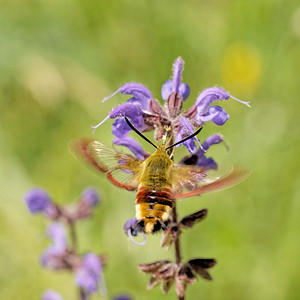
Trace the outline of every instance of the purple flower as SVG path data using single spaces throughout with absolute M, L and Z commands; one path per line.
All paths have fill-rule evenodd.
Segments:
M 84 256 L 82 260 L 82 264 L 78 270 L 76 272 L 75 279 L 76 285 L 82 288 L 88 293 L 93 293 L 97 292 L 100 285 L 101 284 L 103 290 L 104 284 L 103 280 L 102 267 L 101 261 L 99 257 L 95 254 L 93 253 L 89 253 Z
M 121 295 L 117 296 L 111 299 L 114 300 L 132 300 L 132 298 L 130 296 L 126 295 Z
M 173 65 L 173 76 L 163 84 L 161 91 L 162 99 L 166 101 L 163 108 L 157 100 L 153 98 L 151 92 L 143 85 L 136 83 L 128 83 L 122 86 L 115 92 L 103 100 L 106 100 L 119 92 L 123 94 L 127 94 L 132 97 L 127 102 L 116 107 L 111 112 L 103 121 L 93 128 L 95 129 L 109 118 L 117 119 L 113 122 L 112 134 L 118 138 L 114 142 L 123 143 L 119 140 L 126 138 L 131 129 L 126 122 L 124 118 L 125 116 L 129 118 L 134 126 L 141 132 L 155 130 L 154 136 L 157 141 L 175 136 L 177 142 L 188 135 L 193 133 L 197 127 L 203 126 L 206 122 L 211 121 L 220 127 L 228 120 L 229 116 L 223 107 L 210 105 L 215 101 L 227 100 L 231 98 L 250 107 L 249 103 L 240 100 L 232 96 L 226 91 L 217 87 L 208 88 L 201 92 L 197 98 L 195 104 L 186 111 L 182 112 L 182 104 L 183 100 L 187 99 L 190 93 L 190 87 L 181 81 L 184 62 L 180 56 L 175 61 Z M 182 143 L 192 153 L 196 151 L 195 141 L 199 142 L 197 138 Z M 130 150 L 134 152 L 140 151 L 135 144 Z M 126 140 L 124 146 L 129 146 Z
M 82 201 L 90 207 L 93 207 L 99 204 L 99 198 L 100 198 L 98 193 L 97 190 L 91 187 L 88 187 L 82 192 L 81 197 L 81 201 Z
M 208 159 L 205 155 L 210 146 L 223 142 L 223 136 L 219 134 L 214 134 L 206 139 L 199 148 L 193 155 L 187 156 L 180 162 L 187 165 L 198 165 L 204 167 L 205 167 L 206 170 L 210 169 L 214 169 L 214 170 L 218 168 L 217 164 L 214 160 L 214 159 L 210 157 Z
M 181 57 L 178 57 L 175 61 L 173 65 L 173 75 L 172 80 L 170 79 L 165 82 L 162 87 L 161 91 L 161 95 L 163 100 L 167 100 L 169 98 L 170 94 L 174 92 L 180 94 L 183 100 L 187 99 L 190 93 L 190 89 L 188 85 L 184 83 L 181 83 L 181 76 L 183 69 L 184 62 Z
M 52 203 L 50 197 L 46 191 L 44 189 L 40 188 L 34 188 L 30 190 L 24 195 L 25 201 L 30 212 L 34 214 L 37 213 L 41 212 L 45 212 L 46 208 L 50 206 Z
M 138 229 L 136 225 L 137 221 L 137 219 L 136 218 L 132 218 L 128 220 L 127 220 L 124 225 L 123 228 L 124 231 L 127 236 L 129 236 L 129 231 L 132 236 L 137 236 L 138 232 Z
M 138 105 L 141 105 L 143 109 L 147 108 L 149 104 L 149 100 L 153 97 L 150 91 L 143 85 L 138 83 L 135 83 L 131 82 L 133 83 L 129 83 L 122 85 L 119 89 L 109 96 L 103 99 L 103 102 L 107 101 L 110 98 L 119 92 L 122 94 L 132 95 Z
M 51 224 L 50 224 L 47 229 L 47 235 L 52 239 L 53 245 L 59 254 L 66 250 L 67 244 L 67 237 L 65 229 L 60 223 L 56 222 L 55 222 Z
M 45 268 L 54 269 L 61 269 L 65 267 L 65 263 L 62 258 L 67 250 L 67 239 L 66 232 L 63 226 L 59 223 L 55 222 L 55 223 L 50 224 L 47 229 L 47 235 L 51 238 L 52 242 L 52 244 L 45 249 L 42 254 L 40 259 L 41 263 Z
M 138 242 L 133 239 L 134 236 L 135 238 L 138 234 L 140 230 L 138 223 L 136 218 L 132 218 L 128 220 L 127 220 L 124 225 L 123 228 L 124 231 L 127 236 L 129 237 L 130 241 L 136 245 L 141 246 L 145 244 L 147 240 L 145 235 L 142 232 L 141 235 L 143 236 L 143 240 L 142 242 Z
M 49 290 L 45 291 L 42 295 L 42 300 L 63 300 L 63 299 L 60 294 L 53 290 Z
M 150 99 L 152 98 L 152 94 L 144 85 L 137 83 L 127 83 L 119 88 L 119 89 L 109 96 L 104 98 L 103 102 L 107 100 L 119 92 L 122 94 L 126 94 L 134 96 L 124 104 L 117 107 L 113 110 L 111 112 L 105 119 L 95 126 L 92 126 L 94 132 L 104 122 L 109 118 L 126 117 L 124 116 L 131 118 L 133 123 L 138 129 L 142 130 L 144 128 L 138 128 L 144 126 L 142 115 L 144 110 L 145 112 L 148 108 Z M 127 124 L 122 124 L 128 129 L 124 131 L 123 135 L 125 135 L 129 132 Z M 114 123 L 116 128 L 121 129 L 119 123 Z M 115 128 L 114 134 L 117 132 Z
M 174 143 L 176 143 L 180 141 L 190 135 L 194 133 L 194 130 L 192 125 L 188 119 L 182 116 L 180 119 L 180 129 L 177 134 Z M 189 150 L 189 152 L 193 153 L 196 151 L 197 147 L 195 143 L 195 139 L 196 140 L 198 141 L 197 137 L 194 137 L 190 139 L 184 142 L 183 141 L 183 145 Z M 176 146 L 177 147 L 181 146 L 180 145 Z
M 144 160 L 148 155 L 143 149 L 137 141 L 130 137 L 125 137 L 123 138 L 115 138 L 113 141 L 114 144 L 127 147 L 138 159 Z

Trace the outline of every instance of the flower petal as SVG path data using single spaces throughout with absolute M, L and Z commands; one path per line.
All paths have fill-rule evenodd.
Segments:
M 85 203 L 90 207 L 93 207 L 99 204 L 99 194 L 97 190 L 91 187 L 87 187 L 82 193 L 81 196 L 81 200 Z
M 131 103 L 125 102 L 127 103 L 122 104 L 118 106 L 109 113 L 109 117 L 113 119 L 119 117 L 125 117 L 134 118 L 137 116 L 143 115 L 143 111 L 141 107 L 138 105 Z
M 47 231 L 47 235 L 52 239 L 54 248 L 56 249 L 57 253 L 63 253 L 65 250 L 67 246 L 67 235 L 64 226 L 57 222 L 54 222 L 48 226 Z
M 166 101 L 171 93 L 172 93 L 173 83 L 171 79 L 169 79 L 162 85 L 161 92 L 162 99 Z
M 90 293 L 94 293 L 97 291 L 98 287 L 98 281 L 97 277 L 92 274 L 85 269 L 85 268 L 82 268 L 78 269 L 75 275 L 75 281 L 76 285 L 82 288 L 87 292 Z
M 66 266 L 63 260 L 63 252 L 58 250 L 54 245 L 50 245 L 43 251 L 40 257 L 40 264 L 45 268 L 51 269 L 54 270 L 62 269 L 66 268 Z
M 216 134 L 209 136 L 202 144 L 202 145 L 195 154 L 199 158 L 203 157 L 205 153 L 212 145 L 221 143 L 223 140 L 223 136 L 220 134 Z
M 112 110 L 108 117 L 112 118 L 125 117 L 125 116 L 130 118 L 131 119 L 131 123 L 140 131 L 144 131 L 146 127 L 145 123 L 144 122 L 143 112 L 142 108 L 138 105 L 132 103 L 128 103 L 128 100 L 126 103 L 119 106 Z M 116 136 L 117 137 L 121 138 L 127 135 L 131 129 L 128 125 L 124 118 L 120 119 L 118 119 L 114 121 L 112 130 L 112 134 Z
M 112 134 L 117 137 L 120 138 L 125 138 L 123 137 L 127 136 L 131 129 L 126 122 L 124 118 L 118 118 L 113 122 L 112 129 Z
M 213 144 L 218 144 L 222 142 L 223 142 L 223 136 L 220 134 L 215 134 L 210 136 L 202 143 L 202 145 L 203 149 L 208 150 L 210 146 L 215 145 Z
M 218 167 L 217 163 L 215 162 L 213 158 L 209 157 L 210 158 L 206 158 L 204 155 L 203 157 L 199 158 L 197 164 L 198 165 L 204 167 L 208 170 L 209 169 L 216 170 Z
M 251 107 L 248 102 L 243 101 L 236 98 L 232 96 L 226 91 L 220 88 L 216 87 L 210 87 L 212 88 L 208 88 L 201 92 L 197 98 L 195 105 L 197 106 L 198 110 L 198 114 L 202 114 L 205 113 L 210 104 L 215 101 L 222 100 L 228 100 L 230 97 L 235 100 L 249 107 Z
M 183 69 L 184 62 L 181 57 L 178 57 L 175 61 L 173 65 L 173 71 L 172 84 L 173 82 L 172 92 L 174 92 L 178 93 L 179 85 L 181 81 L 181 77 Z
M 113 141 L 114 144 L 124 146 L 128 148 L 137 158 L 143 160 L 145 159 L 145 155 L 147 155 L 141 146 L 137 141 L 130 137 L 125 137 L 121 138 L 115 138 Z
M 190 93 L 190 87 L 185 83 L 180 83 L 178 90 L 178 93 L 182 96 L 183 100 L 185 100 L 189 97 Z
M 129 230 L 131 231 L 131 235 L 133 236 L 137 236 L 138 232 L 137 227 L 135 226 L 137 222 L 137 219 L 136 218 L 132 218 L 128 220 L 124 223 L 123 229 L 126 235 L 128 235 Z
M 205 123 L 205 122 L 212 121 L 217 125 L 221 126 L 222 125 L 228 120 L 229 116 L 230 115 L 226 113 L 225 109 L 219 106 L 210 106 L 206 112 L 202 114 L 200 112 L 198 108 L 197 109 L 197 113 L 195 117 L 195 120 L 201 125 Z
M 86 292 L 91 293 L 93 293 L 97 291 L 100 285 L 102 285 L 103 291 L 105 293 L 106 288 L 103 281 L 102 270 L 102 265 L 99 256 L 93 253 L 87 253 L 83 258 L 81 267 L 78 269 L 75 275 L 75 279 L 76 285 L 83 288 Z
M 34 214 L 35 213 L 44 212 L 47 206 L 51 205 L 51 200 L 49 195 L 48 194 L 44 189 L 40 188 L 34 188 L 30 190 L 24 195 L 24 197 L 25 201 L 30 212 Z
M 181 127 L 175 138 L 175 142 L 173 143 L 181 142 L 179 141 L 194 133 L 194 130 L 192 125 L 188 119 L 182 116 L 180 119 L 180 123 Z M 183 144 L 189 151 L 189 152 L 193 153 L 196 151 L 197 147 L 195 144 L 195 140 L 199 143 L 197 138 L 195 137 L 192 138 L 187 140 L 188 141 L 183 142 Z M 177 147 L 181 146 L 180 145 L 180 144 L 176 146 Z M 199 145 L 201 148 L 200 144 Z
M 60 294 L 53 290 L 46 290 L 42 295 L 42 300 L 63 300 L 63 299 Z
M 113 298 L 112 300 L 133 300 L 130 296 L 123 294 L 125 295 L 120 295 Z
M 180 94 L 183 99 L 181 100 L 183 100 L 187 99 L 190 93 L 190 89 L 188 85 L 184 83 L 181 83 L 181 80 L 184 62 L 181 57 L 178 57 L 175 61 L 173 65 L 173 73 L 172 80 L 170 79 L 166 81 L 163 85 L 161 89 L 161 93 L 162 99 L 166 101 L 169 97 L 172 92 L 174 92 Z
M 101 274 L 102 270 L 102 265 L 99 256 L 93 253 L 87 253 L 83 258 L 83 264 L 82 266 L 88 270 L 88 271 L 93 273 L 98 276 Z
M 150 91 L 143 85 L 138 83 L 131 82 L 123 85 L 119 89 L 109 96 L 105 98 L 104 98 L 102 102 L 104 102 L 119 92 L 123 94 L 131 95 L 138 100 L 139 104 L 141 105 L 143 109 L 147 109 L 149 102 L 149 101 L 152 97 L 152 95 Z
M 228 100 L 230 96 L 230 94 L 224 90 L 220 88 L 216 87 L 210 87 L 212 88 L 208 88 L 201 92 L 197 98 L 195 105 L 197 106 L 198 114 L 202 114 L 205 113 L 211 103 L 215 101 L 222 100 Z

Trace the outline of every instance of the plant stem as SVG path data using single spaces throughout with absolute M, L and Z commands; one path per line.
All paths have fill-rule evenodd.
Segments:
M 180 234 L 178 233 L 174 242 L 175 254 L 176 264 L 179 266 L 181 263 L 181 256 L 180 241 L 180 237 L 179 239 Z M 176 206 L 176 201 L 173 209 L 172 212 L 172 218 L 174 223 L 178 226 L 178 220 Z M 180 297 L 179 295 L 178 298 L 180 300 L 184 300 L 185 298 L 184 296 Z
M 78 242 L 77 237 L 75 224 L 74 222 L 70 222 L 69 226 L 70 230 L 71 244 L 71 248 L 75 255 L 77 254 L 78 248 Z M 78 289 L 79 295 L 79 300 L 87 300 L 84 290 L 81 288 Z
M 181 262 L 181 257 L 180 242 L 179 235 L 176 235 L 176 238 L 174 242 L 175 249 L 175 253 L 176 263 L 178 266 Z M 172 216 L 173 222 L 177 225 L 178 225 L 177 214 L 176 205 L 176 201 L 174 207 L 172 211 Z
M 76 223 L 72 222 L 70 224 L 70 229 L 71 243 L 71 247 L 74 253 L 76 254 L 77 252 L 77 236 L 76 231 L 75 224 Z

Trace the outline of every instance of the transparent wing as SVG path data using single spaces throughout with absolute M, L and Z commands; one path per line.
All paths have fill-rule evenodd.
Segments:
M 173 188 L 173 190 L 175 194 L 182 193 L 183 190 L 191 190 L 195 188 L 200 184 L 203 183 L 207 175 L 204 168 L 199 166 L 179 165 L 175 165 L 172 170 L 171 175 L 171 180 Z
M 207 193 L 220 190 L 234 185 L 243 180 L 248 176 L 250 172 L 240 168 L 234 167 L 224 175 L 220 175 L 219 173 L 212 175 L 208 175 L 202 167 L 196 166 L 188 166 L 178 165 L 180 166 L 175 166 L 172 172 L 172 178 L 174 193 L 175 197 L 179 199 L 200 195 L 204 193 Z
M 132 155 L 121 153 L 107 146 L 96 140 L 87 138 L 81 138 L 73 141 L 70 146 L 71 152 L 80 160 L 97 169 L 97 170 L 107 174 L 107 178 L 114 184 L 122 188 L 129 190 L 133 190 L 137 189 L 139 181 L 139 175 L 142 168 L 143 161 L 136 158 Z

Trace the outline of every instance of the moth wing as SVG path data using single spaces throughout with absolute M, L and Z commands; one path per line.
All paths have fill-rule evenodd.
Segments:
M 210 176 L 206 173 L 204 168 L 197 166 L 186 166 L 178 165 L 173 168 L 172 176 L 174 193 L 176 198 L 179 199 L 195 196 L 224 189 L 234 185 L 245 179 L 249 175 L 249 171 L 243 169 L 238 167 L 233 167 L 226 175 L 222 176 Z
M 179 165 L 175 165 L 172 170 L 171 175 L 171 179 L 173 191 L 176 194 L 180 194 L 184 190 L 190 190 L 197 186 L 201 180 L 201 183 L 207 175 L 204 168 L 199 166 Z
M 139 183 L 139 175 L 142 168 L 143 161 L 136 158 L 132 155 L 121 153 L 105 145 L 98 140 L 87 138 L 81 138 L 73 141 L 70 146 L 71 152 L 80 160 L 101 172 L 107 173 L 107 178 L 116 186 L 130 190 L 136 190 Z

